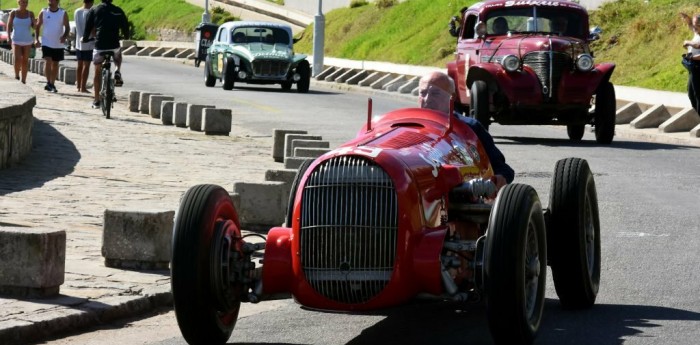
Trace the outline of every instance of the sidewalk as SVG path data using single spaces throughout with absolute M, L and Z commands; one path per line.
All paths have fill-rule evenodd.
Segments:
M 117 88 L 118 100 L 110 120 L 103 119 L 99 110 L 90 108 L 91 95 L 76 93 L 75 86 L 58 83 L 59 93 L 53 94 L 43 90 L 45 78 L 29 73 L 28 84 L 37 95 L 32 155 L 17 166 L 0 171 L 0 226 L 47 228 L 67 231 L 65 282 L 57 299 L 23 300 L 0 298 L 0 345 L 24 344 L 52 335 L 149 311 L 158 306 L 171 305 L 169 271 L 129 271 L 104 267 L 101 253 L 103 212 L 107 209 L 137 210 L 141 209 L 176 210 L 181 196 L 189 187 L 201 183 L 214 183 L 230 189 L 234 181 L 262 181 L 266 170 L 278 167 L 270 157 L 271 137 L 254 137 L 244 129 L 234 125 L 230 137 L 209 136 L 186 129 L 162 125 L 159 120 L 146 115 L 128 112 L 128 89 Z M 0 78 L 13 79 L 12 66 L 0 62 Z M 234 162 L 237 168 L 229 169 Z

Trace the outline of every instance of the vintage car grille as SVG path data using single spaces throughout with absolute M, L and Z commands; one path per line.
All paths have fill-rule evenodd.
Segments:
M 276 60 L 258 59 L 253 61 L 253 73 L 255 77 L 284 77 L 287 75 L 287 71 L 289 67 L 289 62 L 282 60 Z
M 353 156 L 342 156 L 329 159 L 317 166 L 308 179 L 302 194 L 300 243 L 302 268 L 308 282 L 319 294 L 337 302 L 355 304 L 367 302 L 383 290 L 392 276 L 397 246 L 398 211 L 397 194 L 391 179 L 382 168 L 365 158 Z
M 526 54 L 523 59 L 523 63 L 533 69 L 539 80 L 546 100 L 549 99 L 550 91 L 551 89 L 551 98 L 556 99 L 559 83 L 563 72 L 569 70 L 573 67 L 572 60 L 568 54 L 557 52 L 552 52 L 552 58 L 550 59 L 550 51 L 539 51 Z M 552 67 L 551 80 L 550 79 L 550 63 Z

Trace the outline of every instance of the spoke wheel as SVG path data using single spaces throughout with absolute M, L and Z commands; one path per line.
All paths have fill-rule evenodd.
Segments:
M 574 309 L 587 308 L 593 305 L 599 291 L 601 261 L 600 230 L 597 196 L 594 179 L 587 162 L 578 158 L 567 158 L 557 162 L 550 190 L 550 217 L 548 227 L 548 239 L 550 251 L 550 262 L 555 288 L 563 307 Z
M 490 217 L 485 247 L 485 291 L 487 295 L 487 315 L 492 336 L 496 344 L 531 344 L 536 336 L 542 317 L 546 279 L 547 250 L 544 219 L 540 202 L 536 192 L 532 187 L 522 184 L 512 184 L 504 187 L 498 195 Z
M 108 69 L 102 69 L 101 85 L 101 89 L 100 93 L 101 97 L 101 101 L 100 104 L 103 115 L 108 119 L 110 118 L 110 114 L 112 106 L 112 102 L 113 96 L 111 87 L 111 78 L 110 73 Z
M 232 283 L 230 264 L 237 262 L 230 257 L 230 252 L 240 250 L 241 242 L 238 218 L 229 195 L 223 188 L 213 185 L 199 185 L 189 189 L 183 197 L 177 215 L 173 236 L 173 251 L 171 269 L 171 283 L 176 316 L 179 327 L 185 340 L 191 344 L 224 344 L 229 338 L 237 320 L 243 288 L 243 284 Z

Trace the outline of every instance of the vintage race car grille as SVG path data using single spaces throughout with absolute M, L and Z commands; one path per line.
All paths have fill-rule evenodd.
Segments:
M 551 94 L 551 99 L 556 99 L 559 84 L 563 71 L 572 70 L 573 64 L 571 57 L 567 54 L 556 52 L 551 53 L 551 60 L 549 51 L 539 51 L 526 54 L 523 59 L 523 63 L 533 69 L 539 79 L 545 98 L 549 100 Z M 552 66 L 550 81 L 550 65 Z
M 330 159 L 317 166 L 308 179 L 302 193 L 300 244 L 302 268 L 308 282 L 319 294 L 337 302 L 355 304 L 367 302 L 383 290 L 392 276 L 397 246 L 398 211 L 397 194 L 391 179 L 382 168 L 365 158 L 353 156 L 343 156 Z
M 287 61 L 279 60 L 274 60 L 258 59 L 253 61 L 253 73 L 255 77 L 284 77 L 287 75 L 287 71 L 289 67 L 289 63 Z

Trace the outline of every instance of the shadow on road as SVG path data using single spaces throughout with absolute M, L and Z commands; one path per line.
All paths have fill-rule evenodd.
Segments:
M 21 162 L 9 168 L 0 171 L 0 196 L 15 192 L 34 189 L 42 186 L 49 181 L 69 174 L 73 171 L 81 156 L 74 144 L 49 124 L 36 118 L 34 119 L 32 152 Z
M 631 141 L 627 141 L 620 139 L 616 139 L 609 145 L 598 144 L 595 140 L 585 140 L 578 142 L 572 142 L 568 139 L 558 138 L 539 138 L 529 137 L 507 136 L 495 136 L 494 137 L 498 145 L 540 145 L 554 147 L 589 147 L 612 148 L 627 150 L 649 151 L 656 150 L 697 149 L 697 147 L 671 144 Z
M 297 93 L 297 90 L 294 88 L 285 91 L 280 88 L 263 87 L 247 86 L 240 86 L 238 83 L 234 88 L 234 90 L 249 91 L 269 92 L 278 93 Z M 331 95 L 342 94 L 339 92 L 333 92 L 317 90 L 311 88 L 307 94 L 312 95 Z

